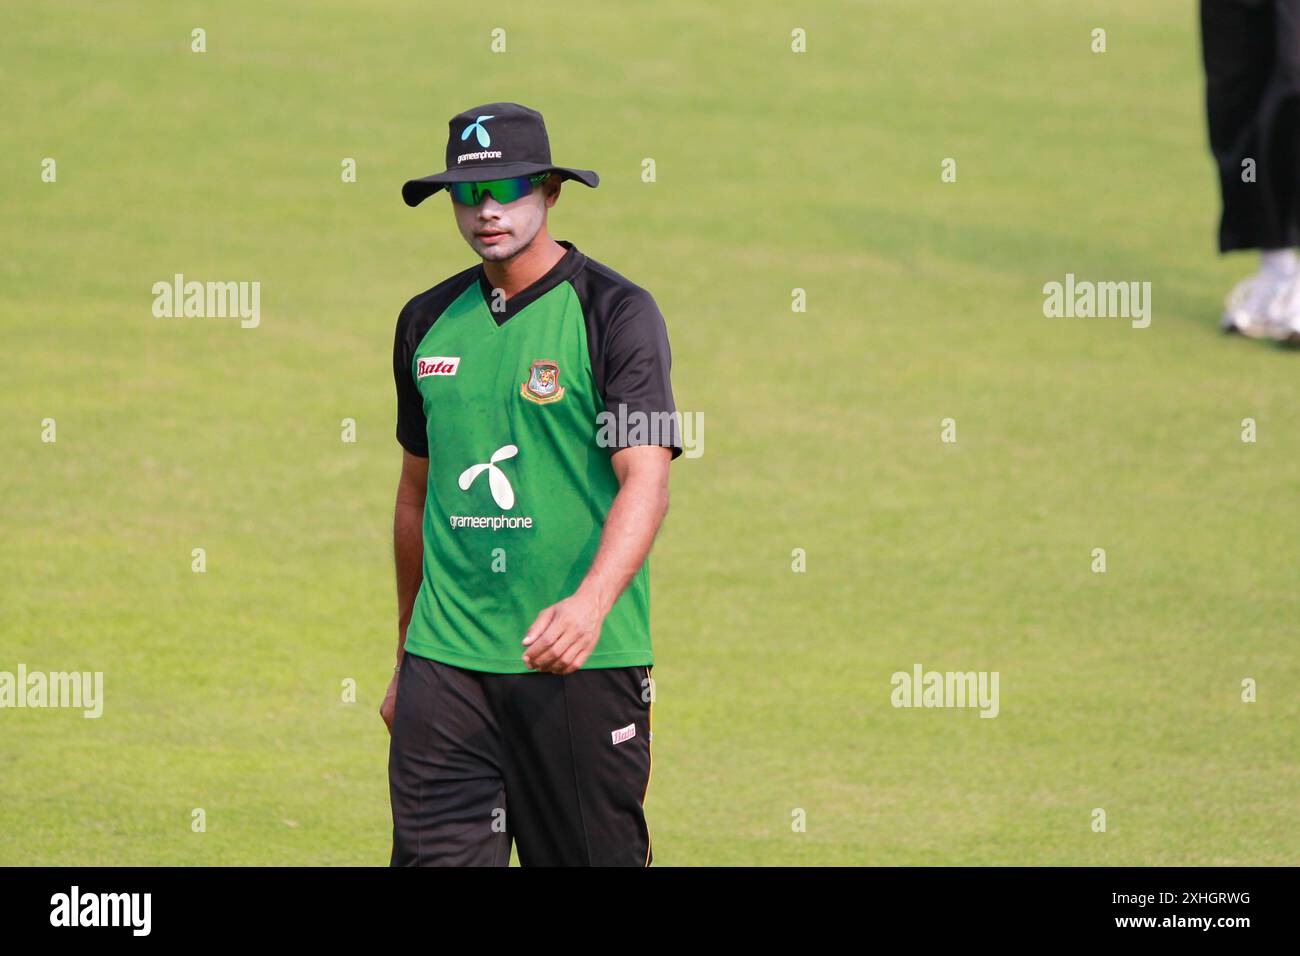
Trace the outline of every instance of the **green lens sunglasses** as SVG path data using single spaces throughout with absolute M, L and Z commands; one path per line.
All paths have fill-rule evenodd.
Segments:
M 546 180 L 550 174 L 549 171 L 531 175 L 477 182 L 467 182 L 449 183 L 446 187 L 454 202 L 465 205 L 477 205 L 488 193 L 499 203 L 504 205 L 515 201 L 531 193 L 532 189 Z

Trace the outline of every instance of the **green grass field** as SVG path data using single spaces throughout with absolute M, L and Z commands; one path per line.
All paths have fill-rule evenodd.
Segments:
M 556 162 L 600 171 L 599 190 L 566 184 L 550 230 L 653 292 L 669 322 L 678 406 L 706 418 L 704 456 L 675 462 L 671 511 L 652 556 L 657 693 L 649 817 L 657 864 L 1296 864 L 1299 851 L 1300 654 L 1297 650 L 1300 352 L 1216 332 L 1221 296 L 1254 262 L 1215 255 L 1218 194 L 1206 144 L 1195 8 L 1182 2 L 943 2 L 596 6 L 355 4 L 332 1 L 287 7 L 248 2 L 10 5 L 0 35 L 4 79 L 2 315 L 0 670 L 103 670 L 106 711 L 0 710 L 0 864 L 386 864 L 388 856 L 387 734 L 377 712 L 394 654 L 391 511 L 401 452 L 393 437 L 392 332 L 407 298 L 473 263 L 442 196 L 412 211 L 399 198 L 402 180 L 441 169 L 448 117 L 476 103 L 515 99 L 546 114 Z M 890 676 L 919 662 L 929 669 L 1000 672 L 1000 713 L 892 708 Z M 151 285 L 180 273 L 191 279 L 260 281 L 262 320 L 153 318 Z M 1152 282 L 1153 320 L 1044 318 L 1042 286 L 1065 277 Z M 1092 28 L 1108 30 L 1108 52 L 1090 52 Z M 207 30 L 207 53 L 190 53 L 192 28 Z M 957 159 L 957 182 L 939 181 L 943 158 Z M 807 30 L 807 53 L 790 52 L 792 29 Z M 958 442 L 940 442 L 942 419 L 956 419 Z M 489 52 L 495 27 L 507 30 L 507 53 Z M 1092 549 L 1107 549 L 1107 573 L 1092 573 Z M 793 288 L 807 290 L 807 312 L 791 312 Z M 357 421 L 357 442 L 340 441 L 342 419 Z M 1240 701 L 1243 679 L 1257 681 L 1258 702 Z M 1257 421 L 1258 442 L 1241 441 L 1242 419 Z M 44 158 L 57 160 L 57 182 L 41 182 Z M 208 571 L 191 572 L 191 549 L 202 547 Z M 793 549 L 806 549 L 807 572 L 791 572 Z M 206 811 L 207 832 L 191 832 L 192 809 Z M 640 181 L 644 158 L 656 160 L 657 182 Z

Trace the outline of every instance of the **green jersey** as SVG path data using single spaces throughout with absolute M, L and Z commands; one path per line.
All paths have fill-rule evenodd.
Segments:
M 580 252 L 572 243 L 558 240 L 567 252 L 546 275 L 507 300 L 494 292 L 480 263 L 412 298 L 399 315 L 393 352 L 398 402 L 397 439 L 409 453 L 430 459 L 423 536 L 423 576 L 406 637 L 406 652 L 468 669 L 500 673 L 527 673 L 521 641 L 540 611 L 575 592 L 596 554 L 604 521 L 619 487 L 610 455 L 629 444 L 658 444 L 670 447 L 675 460 L 683 451 L 670 381 L 671 357 L 665 322 L 650 293 Z M 648 558 L 610 610 L 587 668 L 653 665 L 649 620 Z

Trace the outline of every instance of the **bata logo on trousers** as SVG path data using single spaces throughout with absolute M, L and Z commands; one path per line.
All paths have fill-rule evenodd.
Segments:
M 633 738 L 637 734 L 634 722 L 623 728 L 611 731 L 612 743 L 616 745 Z
M 461 357 L 430 357 L 417 359 L 417 378 L 421 379 L 435 375 L 456 375 Z

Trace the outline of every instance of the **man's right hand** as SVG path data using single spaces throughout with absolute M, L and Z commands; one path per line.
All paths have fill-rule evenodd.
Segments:
M 380 708 L 380 713 L 391 735 L 394 716 L 399 675 L 395 673 L 391 680 Z
M 396 660 L 400 663 L 404 659 L 406 635 L 422 580 L 423 546 L 422 528 L 427 494 L 429 458 L 416 456 L 404 449 L 394 511 L 394 548 L 397 600 L 397 629 Z M 391 734 L 395 711 L 398 678 L 395 672 L 380 708 L 380 713 Z

